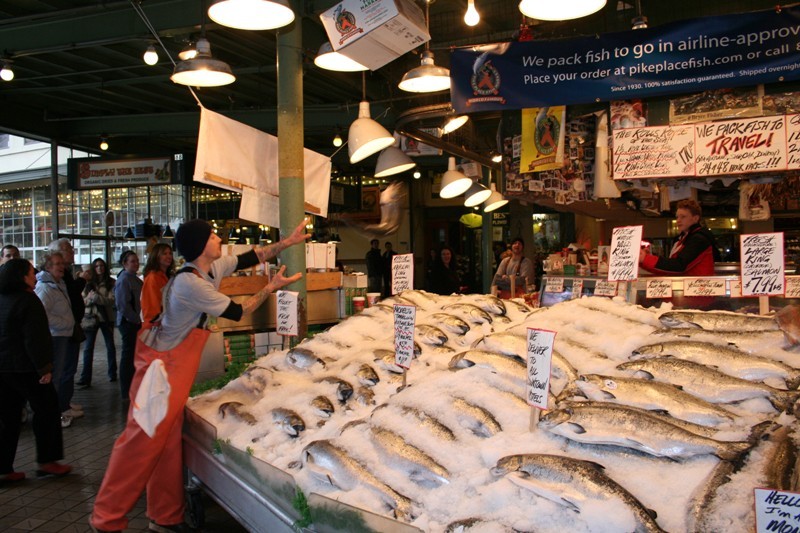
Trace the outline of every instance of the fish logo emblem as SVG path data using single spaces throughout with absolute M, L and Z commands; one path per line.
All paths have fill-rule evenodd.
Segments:
M 336 9 L 333 16 L 335 27 L 342 37 L 339 41 L 340 45 L 357 33 L 363 33 L 363 28 L 359 28 L 356 24 L 356 18 L 352 13 L 344 9 L 343 5 L 340 4 Z
M 553 116 L 548 114 L 535 124 L 534 137 L 534 143 L 537 150 L 541 155 L 548 155 L 554 152 L 557 147 L 556 139 L 559 139 L 560 129 L 560 122 Z
M 499 71 L 493 66 L 491 61 L 487 61 L 471 76 L 471 85 L 474 95 L 481 96 L 498 95 L 501 83 L 501 77 Z

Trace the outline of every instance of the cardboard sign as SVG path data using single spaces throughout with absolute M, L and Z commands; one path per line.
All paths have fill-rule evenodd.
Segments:
M 695 139 L 694 130 L 691 125 L 679 125 L 621 129 L 613 129 L 613 177 L 617 180 L 636 178 L 675 177 L 694 174 L 694 149 Z
M 399 366 L 408 369 L 414 356 L 414 335 L 415 329 L 416 307 L 411 305 L 394 304 L 394 311 L 395 354 L 395 363 Z
M 650 299 L 667 298 L 672 298 L 672 284 L 671 280 L 661 279 L 653 279 L 651 280 L 647 280 L 646 285 L 646 298 Z
M 527 376 L 526 399 L 529 405 L 544 410 L 548 409 L 548 396 L 550 381 L 551 363 L 554 340 L 557 332 L 532 328 L 528 328 L 527 335 Z
M 726 296 L 726 284 L 724 279 L 698 278 L 686 278 L 684 281 L 684 287 L 683 296 Z
M 294 336 L 298 335 L 298 292 L 278 290 L 276 294 L 276 332 L 281 335 Z
M 786 283 L 785 292 L 785 298 L 800 298 L 800 277 L 796 276 L 787 276 L 785 279 Z
M 414 272 L 413 253 L 407 254 L 400 254 L 393 256 L 391 268 L 392 284 L 392 294 L 398 294 L 405 290 L 413 290 L 413 284 Z
M 777 233 L 765 233 L 740 235 L 742 292 L 742 296 L 756 296 L 783 295 L 785 284 L 784 259 L 784 235 L 781 231 Z
M 545 292 L 554 293 L 559 293 L 563 292 L 564 282 L 564 277 L 548 277 L 547 282 L 545 286 Z
M 768 489 L 754 489 L 756 517 L 756 529 L 757 533 L 789 531 L 797 531 L 800 526 L 800 493 L 787 492 Z
M 638 278 L 639 256 L 641 245 L 643 226 L 633 226 L 619 227 L 613 228 L 608 276 L 608 281 L 631 281 Z
M 593 295 L 596 296 L 607 296 L 612 297 L 616 296 L 618 283 L 616 281 L 598 280 L 596 283 Z
M 583 279 L 573 279 L 571 298 L 574 299 L 580 298 L 583 290 Z

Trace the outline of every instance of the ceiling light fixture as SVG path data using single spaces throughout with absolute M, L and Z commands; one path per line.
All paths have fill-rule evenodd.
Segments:
M 334 51 L 331 43 L 325 40 L 320 47 L 317 55 L 314 60 L 315 65 L 321 68 L 332 71 L 349 72 L 365 71 L 369 68 L 338 52 Z
M 457 116 L 453 116 L 448 118 L 442 128 L 442 133 L 447 134 L 451 133 L 455 131 L 464 125 L 469 119 L 469 115 L 459 115 Z
M 641 4 L 641 0 L 636 0 L 636 16 L 632 20 L 632 30 L 647 29 L 648 27 L 648 21 L 647 17 L 642 14 Z
M 182 49 L 178 54 L 179 59 L 183 61 L 194 59 L 197 55 L 197 50 L 194 42 L 190 42 L 187 46 Z
M 359 104 L 359 112 L 358 117 L 351 125 L 348 134 L 348 150 L 350 162 L 356 163 L 394 144 L 396 140 L 387 130 L 376 121 L 370 118 L 370 108 L 369 103 L 366 99 L 366 87 L 365 74 L 362 72 L 362 90 L 363 100 Z
M 491 151 L 490 155 L 492 162 L 499 163 L 502 161 L 502 155 L 501 153 L 496 151 Z
M 476 9 L 474 4 L 474 0 L 468 0 L 468 7 L 466 12 L 464 16 L 464 22 L 469 26 L 476 26 L 480 21 L 480 15 Z
M 491 193 L 489 197 L 485 200 L 483 212 L 490 212 L 496 210 L 505 205 L 509 202 L 503 195 L 496 190 L 494 183 L 490 183 L 490 189 Z
M 342 146 L 343 142 L 343 140 L 339 132 L 338 131 L 332 141 L 333 146 L 337 148 Z
M 563 0 L 559 1 L 541 0 L 522 0 L 519 5 L 519 10 L 527 17 L 538 20 L 557 21 L 575 19 L 590 15 L 602 9 L 606 4 L 606 0 Z
M 420 171 L 419 172 L 418 170 L 413 173 L 413 178 L 416 179 L 420 179 L 422 175 Z
M 105 151 L 109 149 L 108 139 L 107 135 L 103 135 L 102 134 L 101 139 L 99 146 L 101 150 Z
M 147 49 L 143 56 L 143 59 L 146 64 L 152 66 L 157 64 L 159 58 L 155 47 L 151 43 Z
M 421 65 L 412 69 L 405 73 L 398 86 L 402 90 L 410 92 L 423 93 L 436 92 L 450 89 L 450 74 L 448 69 L 441 67 L 435 65 L 433 52 L 429 51 L 429 41 L 425 42 L 425 50 L 421 55 Z M 426 27 L 430 34 L 429 25 L 429 2 L 426 2 L 426 10 L 425 15 Z
M 198 87 L 213 87 L 226 85 L 233 83 L 236 79 L 227 63 L 213 58 L 211 54 L 209 41 L 204 37 L 200 37 L 197 41 L 196 46 L 197 54 L 195 58 L 178 62 L 170 79 L 174 82 L 182 85 Z
M 12 81 L 14 78 L 14 72 L 11 65 L 13 63 L 11 59 L 4 59 L 0 68 L 0 78 L 4 81 Z
M 474 181 L 465 194 L 465 198 L 464 207 L 474 207 L 486 201 L 491 196 L 491 190 L 476 181 Z
M 296 15 L 285 0 L 214 0 L 208 10 L 209 17 L 216 22 L 224 26 L 247 30 L 266 30 L 280 28 L 292 23 Z
M 378 158 L 375 170 L 374 177 L 379 178 L 385 177 L 400 173 L 415 167 L 416 163 L 407 155 L 397 147 L 391 146 L 382 151 Z
M 439 193 L 441 198 L 446 199 L 454 198 L 462 194 L 468 190 L 473 182 L 472 179 L 456 169 L 456 162 L 455 157 L 450 157 L 448 161 L 448 170 L 443 174 L 441 188 Z

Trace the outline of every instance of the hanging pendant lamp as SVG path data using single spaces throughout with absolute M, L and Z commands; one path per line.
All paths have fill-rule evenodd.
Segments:
M 329 41 L 324 41 L 320 47 L 317 55 L 314 60 L 315 65 L 321 68 L 332 71 L 349 72 L 365 71 L 369 68 L 334 50 Z
M 590 15 L 602 9 L 606 4 L 606 0 L 562 0 L 558 1 L 546 0 L 522 0 L 519 5 L 519 9 L 522 14 L 530 18 L 538 20 L 557 21 L 575 19 Z
M 376 166 L 374 177 L 379 178 L 385 177 L 400 173 L 412 168 L 417 165 L 410 157 L 397 147 L 391 146 L 382 151 L 379 156 Z
M 425 44 L 425 50 L 422 54 L 421 59 L 421 65 L 410 70 L 403 77 L 398 86 L 402 90 L 410 92 L 421 93 L 437 92 L 450 89 L 450 74 L 448 69 L 435 65 L 434 60 L 434 55 L 429 48 L 429 40 Z M 426 26 L 429 34 L 429 3 L 426 1 L 426 11 L 425 16 Z
M 294 21 L 296 15 L 285 0 L 214 0 L 208 10 L 209 17 L 216 22 L 224 26 L 247 30 L 266 30 L 284 27 Z
M 233 83 L 236 79 L 227 63 L 213 58 L 210 51 L 210 42 L 204 37 L 199 37 L 196 43 L 197 55 L 192 59 L 178 62 L 170 79 L 174 82 L 182 85 L 198 87 L 213 87 L 226 85 Z
M 505 205 L 509 202 L 503 195 L 496 190 L 494 183 L 493 182 L 490 186 L 491 193 L 487 200 L 484 203 L 484 212 L 490 212 L 496 210 Z
M 473 182 L 465 194 L 465 198 L 464 207 L 473 207 L 479 205 L 489 198 L 491 194 L 491 190 L 477 182 Z
M 448 161 L 448 170 L 443 174 L 441 188 L 439 193 L 441 198 L 446 199 L 454 198 L 461 195 L 468 190 L 472 183 L 472 179 L 468 177 L 463 173 L 456 170 L 456 166 L 455 157 L 450 157 Z
M 348 134 L 348 152 L 351 163 L 356 163 L 394 144 L 396 140 L 387 130 L 376 121 L 370 118 L 370 108 L 369 103 L 366 99 L 366 80 L 365 75 L 362 71 L 362 92 L 363 100 L 359 105 L 359 112 L 358 117 L 351 125 Z

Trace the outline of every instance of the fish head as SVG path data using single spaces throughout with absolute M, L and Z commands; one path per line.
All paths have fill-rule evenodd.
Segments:
M 697 328 L 701 327 L 692 322 L 692 314 L 680 311 L 668 311 L 659 316 L 659 321 L 665 326 L 669 328 L 673 328 L 688 327 Z
M 592 400 L 601 401 L 615 399 L 614 394 L 609 389 L 617 388 L 612 386 L 610 387 L 608 383 L 609 379 L 595 374 L 584 374 L 579 377 L 575 384 L 583 395 Z
M 522 455 L 509 455 L 511 456 L 506 456 L 499 459 L 494 467 L 490 469 L 493 476 L 502 476 L 520 469 L 522 465 Z
M 637 378 L 651 380 L 655 379 L 654 375 L 643 369 L 641 361 L 635 360 L 620 364 L 616 367 L 617 369 L 625 372 Z
M 658 355 L 664 353 L 664 345 L 661 343 L 656 343 L 654 344 L 644 345 L 639 347 L 632 351 L 632 355 L 628 359 L 635 360 L 640 359 L 645 357 Z
M 550 411 L 543 415 L 540 419 L 538 426 L 544 429 L 551 429 L 569 421 L 572 415 L 572 409 L 567 408 Z
M 461 369 L 471 367 L 475 363 L 466 358 L 466 352 L 462 352 L 452 357 L 448 365 L 450 369 Z

